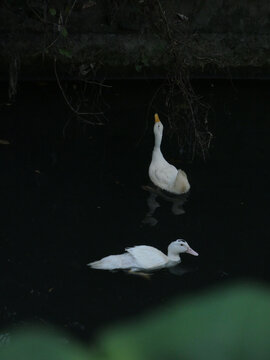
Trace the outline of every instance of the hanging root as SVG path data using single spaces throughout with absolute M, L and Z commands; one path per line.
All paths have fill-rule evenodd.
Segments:
M 9 96 L 9 100 L 13 101 L 15 97 L 17 92 L 18 76 L 19 71 L 20 67 L 20 58 L 17 56 L 13 56 L 15 57 L 11 58 L 9 66 L 9 88 L 8 92 Z
M 190 63 L 186 56 L 189 52 L 189 48 L 194 36 L 189 27 L 189 19 L 183 15 L 180 15 L 181 21 L 175 26 L 168 22 L 166 15 L 160 0 L 156 0 L 157 15 L 160 19 L 159 26 L 156 31 L 160 38 L 166 41 L 168 45 L 168 51 L 172 60 L 171 65 L 168 71 L 167 82 L 165 86 L 166 95 L 165 103 L 167 110 L 167 116 L 170 126 L 171 133 L 176 134 L 178 139 L 179 147 L 185 149 L 190 154 L 192 159 L 197 155 L 206 158 L 210 145 L 212 139 L 212 135 L 208 129 L 208 114 L 211 107 L 202 101 L 201 97 L 196 94 L 190 82 Z M 158 103 L 159 99 L 160 91 L 155 95 Z

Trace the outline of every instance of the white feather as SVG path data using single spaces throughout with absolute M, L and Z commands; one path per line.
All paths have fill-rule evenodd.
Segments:
M 127 269 L 131 268 L 134 264 L 134 260 L 130 254 L 126 253 L 119 255 L 112 255 L 102 258 L 104 259 L 87 264 L 91 267 L 96 269 L 111 270 L 122 268 L 123 269 Z
M 155 248 L 150 246 L 140 245 L 141 246 L 136 246 L 131 248 L 127 248 L 126 251 L 129 252 L 132 256 L 138 268 L 148 269 L 155 268 L 166 265 L 168 261 L 168 257 L 163 253 L 159 250 Z

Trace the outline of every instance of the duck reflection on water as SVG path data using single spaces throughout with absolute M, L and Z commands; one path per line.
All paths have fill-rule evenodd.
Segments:
M 180 264 L 182 265 L 178 265 L 170 267 L 169 267 L 161 271 L 168 271 L 172 274 L 180 277 L 186 274 L 194 272 L 198 270 L 198 267 L 196 266 L 187 266 Z M 148 280 L 150 280 L 154 273 L 153 271 L 135 271 L 129 270 L 125 272 L 129 274 L 130 275 L 134 275 L 139 276 Z
M 157 208 L 161 206 L 157 199 L 159 197 L 164 200 L 172 203 L 171 211 L 175 215 L 180 215 L 185 214 L 184 205 L 188 198 L 189 193 L 177 195 L 172 194 L 160 189 L 160 188 L 153 186 L 146 185 L 141 187 L 145 190 L 149 192 L 149 195 L 147 199 L 147 204 L 149 209 L 146 213 L 145 217 L 142 221 L 143 224 L 147 224 L 151 226 L 155 226 L 159 221 L 153 216 Z

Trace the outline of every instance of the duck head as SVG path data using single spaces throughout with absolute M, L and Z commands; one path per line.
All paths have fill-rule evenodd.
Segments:
M 177 255 L 181 253 L 186 253 L 191 255 L 198 256 L 199 254 L 191 248 L 185 240 L 181 239 L 177 239 L 177 240 L 171 243 L 170 244 L 168 248 L 168 254 L 169 258 L 171 253 L 172 257 L 173 255 Z
M 156 139 L 160 139 L 160 142 L 162 137 L 163 131 L 163 125 L 160 120 L 158 114 L 155 114 L 154 116 L 155 120 L 154 129 L 154 134 Z

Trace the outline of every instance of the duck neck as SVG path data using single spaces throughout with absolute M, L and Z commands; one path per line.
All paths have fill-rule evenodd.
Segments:
M 162 135 L 160 133 L 156 133 L 155 136 L 155 147 L 153 148 L 157 148 L 160 149 L 162 139 Z
M 168 250 L 168 257 L 170 261 L 178 262 L 182 261 L 181 260 L 179 253 L 176 253 L 169 245 Z
M 155 143 L 152 155 L 153 159 L 154 160 L 158 159 L 162 156 L 163 157 L 161 150 L 161 146 L 162 136 L 159 134 L 155 134 Z

